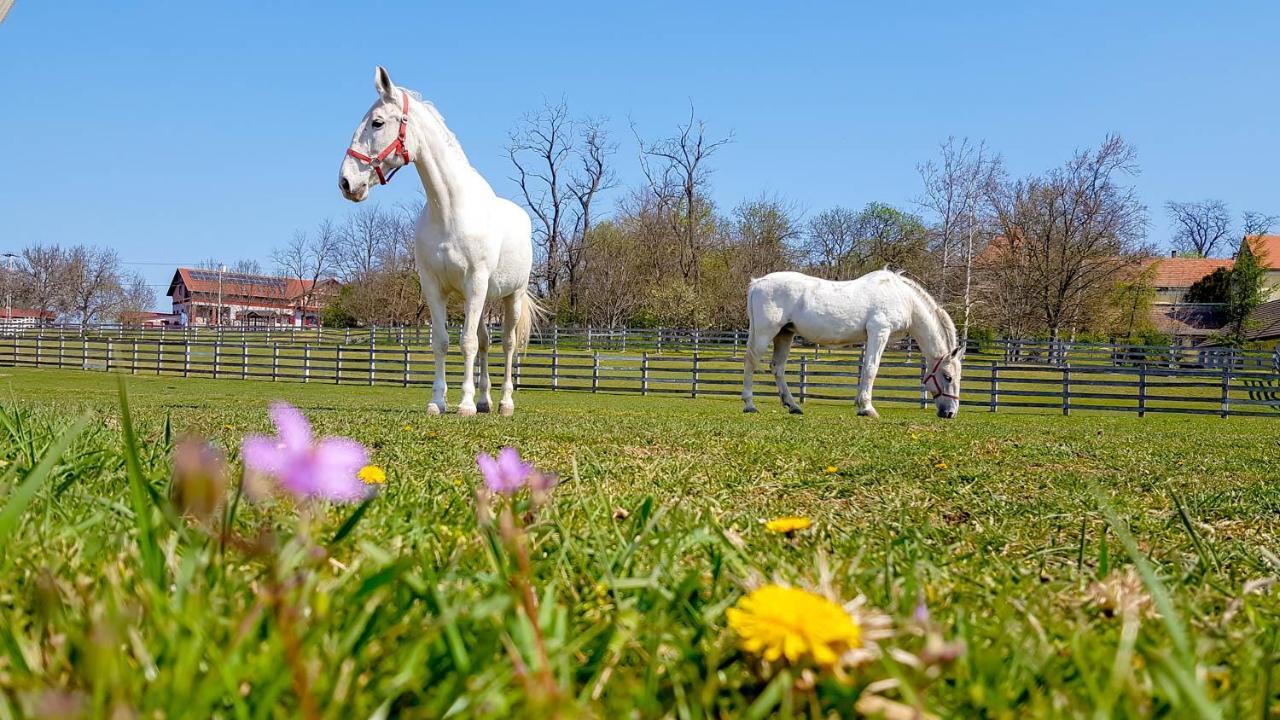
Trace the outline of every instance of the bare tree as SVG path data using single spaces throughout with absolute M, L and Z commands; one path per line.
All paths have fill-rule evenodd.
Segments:
M 851 279 L 850 272 L 846 265 L 858 242 L 858 212 L 844 207 L 835 207 L 820 212 L 809 220 L 804 242 L 804 248 L 811 271 L 827 279 Z
M 706 124 L 696 117 L 692 103 L 687 122 L 677 125 L 677 135 L 649 142 L 644 141 L 633 126 L 640 149 L 641 167 L 650 190 L 658 202 L 659 208 L 671 218 L 675 235 L 681 239 L 676 262 L 684 280 L 689 283 L 697 280 L 703 245 L 703 220 L 710 207 L 703 199 L 711 171 L 706 163 L 720 148 L 732 141 L 732 135 L 712 141 L 706 137 Z
M 936 279 L 931 285 L 940 302 L 949 303 L 952 297 L 951 275 L 962 268 L 963 274 L 960 297 L 962 313 L 962 340 L 966 338 L 972 306 L 973 263 L 979 243 L 984 235 L 980 218 L 985 192 L 998 172 L 1001 164 L 1000 156 L 990 153 L 983 142 L 972 143 L 966 138 L 948 137 L 940 146 L 938 162 L 931 160 L 916 166 L 924 185 L 924 195 L 917 201 L 932 217 L 931 233 L 933 249 L 939 260 Z
M 1108 136 L 1098 149 L 1079 151 L 1062 167 L 1039 177 L 991 183 L 990 200 L 1003 235 L 991 258 L 996 283 L 987 283 L 987 289 L 1001 295 L 994 300 L 1035 309 L 1043 328 L 1057 338 L 1062 330 L 1087 322 L 1116 281 L 1149 252 L 1143 243 L 1147 214 L 1133 187 L 1122 184 L 1122 178 L 1138 173 L 1135 150 L 1118 136 Z
M 751 278 L 792 267 L 798 255 L 797 248 L 803 233 L 797 206 L 776 196 L 762 195 L 757 199 L 741 203 L 733 209 L 731 239 L 735 265 L 744 284 Z
M 265 275 L 260 262 L 253 259 L 240 259 L 229 265 L 228 268 L 229 272 L 245 275 L 253 275 L 258 276 Z
M 1201 202 L 1168 202 L 1165 206 L 1175 228 L 1171 243 L 1174 249 L 1201 257 L 1212 257 L 1231 232 L 1231 216 L 1226 204 L 1220 200 L 1206 200 Z
M 276 249 L 272 255 L 278 271 L 284 276 L 298 280 L 303 287 L 303 294 L 298 300 L 303 307 L 314 305 L 319 283 L 332 275 L 336 267 L 339 245 L 339 234 L 331 220 L 323 220 L 312 234 L 299 229 L 285 246 Z
M 97 248 L 80 245 L 68 250 L 65 269 L 66 291 L 64 298 L 64 310 L 67 315 L 76 318 L 82 324 L 86 325 L 101 321 L 105 317 L 114 313 L 119 304 L 121 296 L 120 263 L 116 252 L 108 248 Z
M 579 299 L 578 289 L 584 256 L 594 226 L 593 205 L 599 194 L 613 188 L 616 183 L 615 175 L 609 164 L 609 159 L 616 151 L 617 145 L 609 141 L 602 119 L 587 119 L 578 123 L 579 141 L 576 151 L 579 167 L 571 177 L 566 187 L 576 203 L 576 207 L 572 211 L 572 231 L 565 248 L 565 267 L 570 309 L 576 313 Z
M 1267 214 L 1255 211 L 1246 211 L 1243 215 L 1243 232 L 1246 237 L 1251 237 L 1264 235 L 1268 234 L 1271 230 L 1280 220 L 1280 216 Z
M 23 305 L 40 311 L 51 312 L 58 308 L 66 291 L 67 279 L 66 273 L 67 253 L 57 245 L 34 245 L 24 249 L 21 254 L 21 261 L 18 267 L 19 294 Z
M 568 187 L 569 177 L 565 167 L 573 152 L 574 125 L 565 102 L 554 105 L 547 103 L 540 111 L 524 116 L 521 128 L 511 135 L 508 154 L 518 174 L 512 179 L 518 183 L 527 206 L 535 216 L 534 240 L 543 257 L 543 282 L 547 296 L 554 297 L 558 294 L 562 264 L 561 252 L 566 237 L 565 224 L 571 192 Z
M 156 301 L 156 292 L 143 275 L 135 271 L 131 273 L 126 277 L 120 290 L 120 297 L 117 310 L 123 323 L 129 314 L 148 312 L 154 309 Z

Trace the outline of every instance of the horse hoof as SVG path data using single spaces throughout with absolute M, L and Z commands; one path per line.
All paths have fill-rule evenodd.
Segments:
M 471 417 L 476 415 L 477 409 L 475 405 L 460 405 L 457 410 L 458 417 Z
M 514 415 L 515 407 L 513 402 L 504 402 L 499 405 L 500 413 L 503 417 L 510 417 Z
M 803 415 L 803 410 L 798 407 L 789 407 L 789 413 L 795 415 Z
M 490 403 L 486 402 L 476 404 L 476 411 L 479 413 L 491 413 L 491 407 Z
M 862 416 L 869 417 L 873 419 L 878 419 L 879 415 L 877 411 L 873 408 L 865 408 L 858 411 L 858 416 Z
M 753 414 L 758 413 L 758 409 L 753 406 L 749 407 L 745 407 L 743 410 L 743 414 Z
M 430 416 L 437 416 L 443 414 L 445 408 L 433 402 L 428 404 L 427 409 L 427 414 Z

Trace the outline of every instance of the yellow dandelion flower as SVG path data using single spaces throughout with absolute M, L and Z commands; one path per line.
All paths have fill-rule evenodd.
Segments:
M 819 666 L 830 667 L 836 664 L 846 652 L 861 646 L 862 638 L 861 627 L 845 609 L 823 597 L 803 590 L 775 585 L 767 585 L 752 592 L 727 611 L 728 625 L 740 636 L 742 649 L 761 656 L 769 662 L 783 658 L 794 665 L 809 657 Z
M 375 485 L 385 483 L 386 479 L 385 471 L 381 467 L 374 465 L 367 465 L 358 472 L 358 478 L 367 484 L 371 484 Z
M 411 432 L 414 428 L 410 425 L 407 424 L 402 427 L 403 431 L 407 432 Z
M 833 465 L 829 465 L 825 469 L 826 474 L 836 474 L 839 472 L 839 468 Z
M 938 470 L 947 470 L 949 466 L 946 462 L 939 461 L 933 467 Z
M 787 534 L 791 534 L 801 530 L 807 529 L 811 524 L 810 518 L 805 517 L 787 516 L 773 519 L 766 523 L 766 529 L 774 533 Z
M 234 431 L 235 429 L 234 425 L 228 424 L 224 424 L 223 429 L 226 431 Z

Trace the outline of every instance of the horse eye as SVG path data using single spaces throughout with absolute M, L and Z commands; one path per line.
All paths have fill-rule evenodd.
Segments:
M 372 121 L 372 127 L 376 129 L 376 128 L 380 128 L 384 125 L 384 121 L 376 119 Z
M 948 375 L 944 375 L 944 379 L 949 383 L 952 382 L 952 376 Z

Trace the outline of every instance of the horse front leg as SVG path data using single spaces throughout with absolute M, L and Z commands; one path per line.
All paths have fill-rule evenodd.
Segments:
M 871 404 L 871 394 L 883 353 L 888 344 L 891 333 L 887 328 L 873 329 L 869 328 L 863 354 L 863 370 L 859 385 L 857 399 L 858 415 L 879 418 L 878 413 Z
M 474 375 L 476 358 L 479 349 L 478 328 L 483 315 L 488 279 L 477 274 L 471 277 L 465 288 L 464 317 L 460 340 L 460 345 L 463 356 L 463 368 L 462 397 L 458 407 L 458 414 L 465 417 L 475 415 L 477 411 L 475 400 L 475 379 Z
M 446 368 L 446 360 L 449 344 L 449 332 L 447 326 L 447 304 L 439 288 L 424 275 L 422 279 L 422 291 L 429 308 L 431 317 L 431 338 L 434 368 L 432 399 L 426 408 L 429 415 L 442 415 L 447 409 L 446 395 L 447 391 Z
M 768 348 L 768 338 L 752 330 L 748 337 L 744 353 L 743 385 L 741 397 L 744 404 L 743 413 L 754 413 L 758 412 L 753 400 L 754 386 L 754 376 L 761 359 Z
M 477 335 L 478 347 L 476 371 L 479 377 L 478 389 L 479 397 L 476 403 L 476 408 L 479 413 L 488 413 L 491 409 L 491 381 L 489 369 L 489 353 L 491 342 L 488 327 L 482 322 L 478 328 Z

